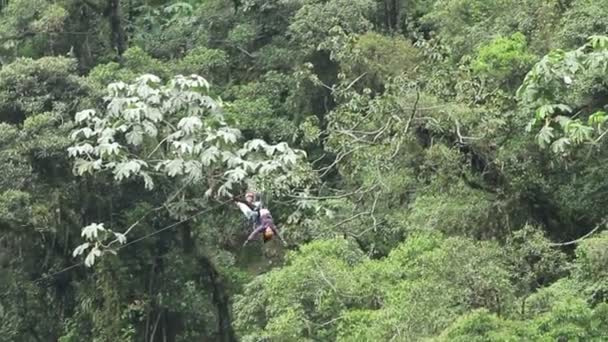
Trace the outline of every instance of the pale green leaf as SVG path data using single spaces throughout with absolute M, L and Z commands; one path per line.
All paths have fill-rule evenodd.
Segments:
M 85 242 L 74 249 L 73 253 L 73 257 L 75 257 L 81 254 L 88 248 L 89 248 L 90 244 L 89 242 Z
M 221 129 L 217 131 L 217 135 L 223 139 L 225 143 L 232 144 L 236 143 L 240 135 L 240 131 L 236 129 L 226 128 L 227 127 L 222 127 Z
M 140 171 L 140 175 L 144 180 L 144 184 L 146 189 L 148 190 L 152 190 L 154 187 L 154 183 L 151 177 L 148 173 L 144 171 Z
M 591 125 L 601 125 L 605 122 L 608 117 L 606 116 L 606 112 L 602 111 L 598 111 L 594 113 L 588 118 L 588 124 Z
M 190 138 L 186 138 L 186 139 L 179 140 L 172 143 L 173 147 L 179 151 L 182 154 L 192 153 L 194 149 L 194 140 Z
M 557 154 L 565 152 L 567 147 L 570 143 L 570 139 L 563 137 L 558 139 L 551 144 L 552 151 Z
M 584 125 L 579 122 L 575 122 L 567 125 L 567 132 L 569 137 L 572 142 L 577 143 L 581 143 L 590 139 L 591 135 L 593 131 L 593 128 Z
M 142 126 L 143 124 L 143 129 L 146 134 L 151 137 L 156 137 L 158 133 L 158 130 L 156 126 L 152 122 L 145 120 L 147 121 L 143 121 Z
M 252 139 L 254 140 L 247 141 L 245 144 L 245 148 L 251 151 L 255 150 L 264 149 L 267 147 L 268 147 L 268 145 L 264 140 L 258 139 Z
M 186 174 L 194 180 L 197 181 L 201 179 L 202 179 L 203 175 L 202 170 L 202 163 L 198 161 L 194 160 L 190 160 L 184 163 L 184 165 L 185 174 Z
M 219 149 L 215 146 L 211 146 L 202 153 L 200 157 L 202 162 L 204 166 L 208 166 L 212 163 L 216 161 L 218 156 L 220 155 L 220 153 Z
M 290 150 L 282 156 L 282 161 L 287 164 L 295 165 L 297 162 L 298 157 L 297 156 L 295 153 Z
M 94 265 L 95 259 L 95 258 L 100 256 L 101 255 L 101 251 L 96 247 L 94 247 L 89 253 L 85 259 L 85 265 L 86 267 L 90 267 Z
M 130 160 L 122 162 L 116 164 L 114 169 L 115 179 L 119 181 L 129 178 L 131 175 L 135 175 L 139 174 L 140 170 L 141 170 L 142 166 L 147 167 L 147 163 L 140 160 Z
M 144 133 L 140 125 L 136 125 L 132 127 L 132 131 L 126 134 L 126 137 L 127 143 L 137 146 L 141 144 L 143 141 L 143 133 Z
M 111 128 L 104 128 L 99 135 L 99 137 L 96 141 L 100 144 L 105 143 L 109 143 L 113 141 L 114 141 L 114 135 L 116 134 L 116 130 Z
M 175 159 L 168 161 L 165 165 L 166 171 L 169 176 L 172 177 L 183 174 L 183 171 L 184 163 L 183 159 L 179 158 L 180 159 Z
M 102 164 L 102 160 L 91 161 L 82 159 L 77 159 L 74 164 L 74 167 L 76 171 L 76 174 L 80 176 L 84 175 L 86 173 L 92 173 L 93 171 L 101 169 Z
M 103 223 L 99 224 L 95 223 L 92 223 L 83 228 L 81 232 L 81 236 L 86 238 L 88 240 L 92 240 L 98 238 L 99 232 L 104 231 L 106 230 Z
M 557 115 L 554 120 L 559 123 L 559 125 L 563 128 L 561 129 L 565 129 L 572 120 L 568 117 L 560 115 Z
M 161 79 L 157 76 L 152 74 L 143 74 L 135 79 L 136 83 L 144 84 L 153 83 L 160 83 Z
M 95 114 L 95 110 L 89 109 L 81 111 L 77 113 L 76 112 L 75 119 L 76 123 L 80 123 L 84 121 L 90 120 Z
M 115 232 L 113 232 L 117 240 L 120 244 L 122 244 L 126 243 L 127 239 L 125 235 L 121 233 Z
M 226 175 L 228 179 L 233 182 L 239 182 L 246 178 L 248 173 L 244 170 L 240 168 L 235 168 L 237 169 L 230 170 L 225 172 L 225 177 Z
M 82 134 L 85 138 L 88 138 L 94 135 L 94 131 L 90 128 L 88 127 L 84 127 L 75 131 L 71 134 L 71 139 L 75 140 L 76 138 L 77 140 L 78 136 Z
M 274 161 L 270 161 L 270 162 L 263 163 L 259 171 L 263 174 L 268 174 L 275 171 L 280 168 L 280 164 Z
M 72 157 L 82 155 L 87 155 L 92 154 L 94 150 L 93 146 L 88 143 L 71 147 L 68 148 L 68 155 Z
M 163 118 L 162 112 L 157 108 L 151 107 L 149 107 L 144 113 L 144 114 L 146 117 L 147 118 L 153 122 L 160 122 Z M 160 100 L 161 99 L 157 100 L 160 101 Z
M 108 143 L 103 143 L 98 146 L 98 150 L 99 156 L 103 157 L 107 155 L 109 156 L 114 155 L 118 155 L 120 150 L 120 146 L 118 143 L 114 142 L 113 143 L 107 144 Z
M 554 130 L 552 127 L 545 125 L 540 131 L 537 136 L 537 140 L 538 144 L 542 147 L 546 147 L 551 141 L 554 136 L 553 132 Z
M 179 122 L 177 126 L 178 129 L 182 130 L 186 134 L 192 134 L 202 128 L 203 125 L 201 120 L 197 117 L 192 116 L 190 117 L 182 118 Z

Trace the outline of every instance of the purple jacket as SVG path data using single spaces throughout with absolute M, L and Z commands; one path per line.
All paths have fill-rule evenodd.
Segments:
M 249 236 L 247 239 L 247 243 L 248 242 L 254 239 L 256 235 L 264 232 L 266 228 L 270 228 L 273 232 L 275 235 L 279 236 L 279 234 L 273 221 L 273 219 L 270 213 L 266 210 L 267 211 L 261 211 L 260 223 L 259 224 L 253 231 Z

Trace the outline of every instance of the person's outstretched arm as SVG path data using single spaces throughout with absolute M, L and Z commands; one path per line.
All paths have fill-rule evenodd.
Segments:
M 251 219 L 255 214 L 254 210 L 251 209 L 250 206 L 243 202 L 237 201 L 235 201 L 236 204 L 243 213 L 248 219 Z
M 256 235 L 262 232 L 265 228 L 266 227 L 261 226 L 257 228 L 248 236 L 248 237 L 246 241 L 244 242 L 243 247 L 250 241 L 254 239 Z

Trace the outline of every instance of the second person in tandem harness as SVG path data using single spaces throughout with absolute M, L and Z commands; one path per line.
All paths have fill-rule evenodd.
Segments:
M 235 203 L 243 213 L 252 226 L 253 230 L 243 245 L 244 246 L 252 240 L 259 234 L 262 234 L 264 243 L 270 241 L 274 235 L 278 236 L 284 244 L 286 244 L 284 240 L 277 230 L 270 212 L 267 208 L 263 208 L 262 202 L 257 195 L 257 201 L 255 192 L 247 192 L 244 201 L 234 199 Z

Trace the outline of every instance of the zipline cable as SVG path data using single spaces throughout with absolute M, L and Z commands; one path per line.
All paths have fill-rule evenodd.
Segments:
M 205 209 L 182 220 L 145 235 L 141 237 L 129 242 L 115 250 L 118 251 L 143 240 L 175 227 L 192 219 L 196 217 L 219 208 L 232 200 L 227 200 L 209 208 Z M 56 276 L 71 270 L 81 265 L 85 262 L 80 262 L 60 270 L 48 275 L 39 278 L 33 281 L 35 283 L 50 278 L 52 278 Z

